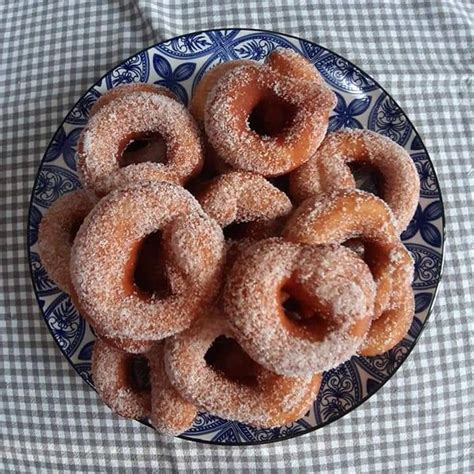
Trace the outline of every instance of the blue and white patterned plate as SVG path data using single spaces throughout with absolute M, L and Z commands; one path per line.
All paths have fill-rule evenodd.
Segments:
M 405 148 L 415 162 L 421 181 L 420 201 L 415 216 L 401 238 L 415 259 L 415 278 L 413 284 L 416 297 L 416 314 L 409 332 L 403 341 L 384 355 L 369 358 L 357 357 L 324 374 L 322 385 L 318 396 L 309 412 L 297 422 L 274 429 L 256 429 L 237 422 L 224 420 L 206 413 L 200 413 L 193 425 L 182 437 L 189 440 L 231 445 L 270 442 L 300 435 L 315 430 L 347 414 L 376 392 L 397 370 L 412 350 L 430 314 L 442 271 L 444 241 L 444 212 L 441 194 L 434 168 L 419 136 L 408 118 L 389 94 L 369 76 L 344 58 L 312 42 L 270 31 L 229 29 L 206 31 L 184 35 L 153 46 L 131 57 L 115 67 L 88 90 L 67 115 L 51 141 L 40 165 L 31 197 L 28 233 L 30 267 L 35 292 L 44 319 L 61 351 L 84 380 L 93 387 L 90 372 L 91 355 L 94 338 L 93 332 L 77 312 L 67 295 L 63 294 L 49 278 L 38 257 L 37 238 L 39 222 L 47 208 L 60 196 L 81 186 L 76 173 L 75 148 L 82 128 L 86 124 L 91 106 L 105 91 L 123 83 L 148 82 L 163 85 L 171 89 L 187 104 L 194 88 L 205 72 L 218 63 L 239 58 L 262 61 L 276 47 L 292 48 L 306 56 L 314 65 L 337 95 L 338 101 L 330 120 L 330 130 L 346 127 L 371 129 L 389 137 Z

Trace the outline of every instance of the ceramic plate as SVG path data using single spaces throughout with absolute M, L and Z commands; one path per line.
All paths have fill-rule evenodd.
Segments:
M 94 339 L 91 329 L 78 313 L 67 295 L 61 292 L 49 278 L 38 256 L 37 238 L 39 224 L 48 207 L 61 196 L 81 186 L 77 176 L 75 150 L 78 138 L 87 120 L 91 106 L 104 92 L 121 84 L 135 82 L 148 82 L 166 86 L 176 93 L 184 104 L 188 104 L 193 89 L 206 71 L 219 63 L 240 58 L 261 61 L 276 47 L 293 48 L 311 61 L 337 95 L 337 104 L 330 118 L 330 131 L 345 127 L 371 129 L 385 135 L 405 148 L 415 163 L 421 182 L 420 199 L 416 214 L 401 238 L 415 259 L 415 276 L 413 284 L 416 300 L 416 314 L 408 334 L 395 348 L 378 357 L 355 357 L 325 374 L 319 394 L 309 412 L 297 422 L 274 429 L 256 429 L 237 422 L 226 420 L 201 412 L 190 429 L 181 436 L 186 439 L 217 444 L 251 444 L 276 441 L 310 432 L 340 418 L 361 404 L 381 388 L 407 358 L 428 319 L 441 277 L 444 241 L 444 214 L 441 193 L 433 166 L 421 139 L 408 118 L 390 95 L 368 75 L 344 58 L 312 42 L 287 35 L 267 31 L 229 29 L 205 31 L 184 35 L 153 46 L 130 57 L 107 73 L 83 95 L 68 114 L 52 139 L 41 162 L 31 196 L 28 231 L 29 255 L 32 279 L 41 314 L 60 349 L 80 376 L 91 386 L 91 355 Z

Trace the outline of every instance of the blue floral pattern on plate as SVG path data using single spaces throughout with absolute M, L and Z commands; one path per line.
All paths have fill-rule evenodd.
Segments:
M 42 214 L 40 210 L 37 206 L 32 206 L 30 212 L 29 224 L 28 235 L 29 241 L 32 245 L 36 243 L 38 239 L 38 232 L 40 223 L 42 218 Z
M 39 171 L 35 185 L 33 197 L 35 203 L 43 207 L 48 207 L 61 196 L 82 186 L 76 174 L 64 167 L 53 165 L 43 165 Z
M 342 128 L 362 129 L 364 127 L 356 117 L 367 111 L 371 102 L 371 96 L 368 95 L 361 98 L 355 98 L 347 102 L 345 98 L 339 93 L 335 92 L 337 99 L 337 103 L 332 115 L 329 120 L 329 125 L 328 127 L 329 131 L 335 131 Z
M 384 93 L 379 96 L 372 109 L 369 116 L 368 128 L 388 137 L 394 141 L 401 145 L 405 145 L 407 142 L 411 132 L 411 125 L 408 119 L 392 98 L 387 94 Z
M 438 186 L 433 166 L 426 153 L 414 153 L 410 155 L 414 162 L 417 169 L 420 180 L 420 196 L 427 198 L 433 198 L 437 197 L 440 193 L 439 186 Z
M 351 360 L 325 373 L 321 385 L 315 405 L 316 420 L 320 423 L 324 423 L 333 419 L 337 419 L 357 405 L 361 398 L 362 394 L 362 387 L 361 378 L 357 369 Z
M 148 55 L 145 51 L 140 53 L 128 59 L 123 63 L 111 71 L 106 77 L 106 82 L 109 89 L 118 85 L 139 82 L 147 82 L 150 72 Z
M 175 93 L 186 106 L 188 103 L 188 98 L 186 90 L 180 83 L 190 78 L 193 74 L 197 64 L 190 62 L 182 63 L 173 70 L 169 61 L 168 61 L 162 56 L 158 54 L 153 54 L 153 66 L 160 79 L 154 82 L 157 84 L 166 87 Z
M 90 362 L 94 337 L 93 331 L 80 316 L 67 296 L 61 292 L 49 278 L 38 256 L 38 227 L 45 209 L 61 196 L 80 187 L 75 165 L 75 150 L 78 137 L 88 118 L 91 106 L 106 90 L 123 83 L 136 82 L 156 83 L 172 89 L 186 105 L 192 89 L 208 69 L 223 61 L 240 58 L 262 61 L 276 47 L 293 48 L 303 53 L 317 68 L 338 97 L 338 103 L 331 117 L 331 130 L 345 127 L 373 129 L 398 142 L 410 153 L 419 173 L 421 184 L 420 201 L 416 214 L 402 237 L 415 260 L 415 278 L 414 282 L 416 313 L 407 337 L 389 352 L 373 358 L 355 357 L 338 367 L 324 374 L 320 391 L 310 411 L 301 419 L 288 425 L 272 429 L 259 429 L 204 413 L 198 415 L 193 425 L 183 436 L 187 439 L 222 444 L 247 444 L 276 441 L 308 432 L 342 416 L 357 406 L 374 393 L 388 380 L 407 357 L 424 326 L 434 299 L 441 272 L 444 240 L 444 217 L 440 191 L 432 164 L 418 135 L 403 112 L 388 94 L 366 74 L 348 61 L 317 44 L 290 36 L 264 31 L 227 29 L 193 33 L 163 42 L 133 56 L 109 72 L 82 97 L 67 116 L 55 135 L 43 158 L 32 193 L 28 227 L 29 256 L 32 280 L 43 317 L 59 347 L 81 377 L 92 386 Z
M 53 330 L 54 336 L 63 353 L 67 356 L 71 356 L 80 345 L 85 332 L 85 322 L 79 314 L 67 295 L 62 294 L 52 302 L 45 311 L 44 315 L 49 327 Z
M 419 204 L 412 219 L 407 228 L 401 235 L 402 240 L 407 240 L 411 238 L 419 231 L 423 240 L 431 245 L 435 247 L 440 247 L 442 242 L 442 238 L 440 230 L 433 222 L 443 218 L 443 209 L 440 201 L 433 201 L 423 210 Z
M 60 291 L 52 280 L 50 280 L 46 271 L 42 264 L 38 254 L 34 252 L 31 252 L 30 257 L 30 261 L 32 273 L 32 276 L 35 282 L 37 291 L 39 295 L 44 296 L 56 293 Z
M 406 339 L 404 339 L 392 349 L 381 355 L 372 357 L 363 357 L 359 356 L 354 358 L 355 364 L 361 366 L 366 372 L 379 381 L 387 380 L 398 368 L 407 356 L 412 345 L 410 341 Z
M 367 76 L 346 60 L 330 52 L 325 52 L 314 61 L 316 67 L 330 85 L 341 91 L 355 94 L 366 93 L 376 89 L 376 86 L 371 78 Z
M 427 246 L 414 243 L 407 243 L 406 246 L 413 256 L 414 262 L 414 280 L 412 285 L 415 290 L 431 288 L 435 287 L 439 281 L 439 276 L 441 272 L 442 256 L 441 254 Z
M 73 170 L 76 170 L 76 163 L 75 159 L 76 149 L 76 145 L 80 135 L 82 128 L 74 128 L 68 133 L 65 132 L 64 127 L 61 127 L 57 132 L 45 155 L 44 160 L 46 162 L 52 162 L 62 155 L 65 162 L 68 167 Z
M 94 87 L 89 90 L 79 101 L 69 113 L 65 120 L 66 123 L 76 125 L 86 125 L 92 105 L 94 104 L 101 95 L 99 91 Z

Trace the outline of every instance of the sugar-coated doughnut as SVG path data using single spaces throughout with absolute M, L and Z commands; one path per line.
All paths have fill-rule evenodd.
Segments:
M 151 182 L 117 190 L 104 197 L 88 216 L 75 240 L 71 256 L 71 271 L 73 284 L 80 304 L 100 334 L 110 337 L 144 340 L 159 340 L 183 330 L 188 327 L 204 305 L 213 298 L 219 288 L 224 254 L 224 240 L 221 228 L 204 213 L 195 199 L 184 189 L 170 183 Z M 135 284 L 135 270 L 140 248 L 146 237 L 157 232 L 161 234 L 161 243 L 165 257 L 164 262 L 170 290 L 165 296 L 143 291 Z
M 341 246 L 303 246 L 274 238 L 257 242 L 239 255 L 226 280 L 223 297 L 223 306 L 226 317 L 237 340 L 251 357 L 269 370 L 288 376 L 305 376 L 333 368 L 355 354 L 364 340 L 372 320 L 376 287 L 368 266 L 350 250 Z
M 121 166 L 127 166 L 131 164 L 135 164 L 149 162 L 163 162 L 166 158 L 166 145 L 162 140 L 155 136 L 148 137 L 144 136 L 139 140 L 135 140 L 125 148 L 122 154 L 121 161 Z M 132 92 L 146 92 L 163 95 L 179 102 L 177 96 L 169 89 L 163 86 L 150 83 L 130 83 L 120 85 L 109 90 L 102 95 L 93 105 L 90 112 L 90 118 L 102 108 L 114 100 L 124 96 Z
M 164 344 L 161 342 L 154 344 L 153 348 L 146 354 L 150 370 L 151 400 L 151 407 L 150 420 L 155 429 L 161 433 L 171 435 L 177 435 L 187 430 L 192 424 L 197 412 L 196 406 L 183 398 L 180 394 L 171 384 L 165 370 L 164 353 Z
M 173 386 L 187 399 L 213 414 L 259 427 L 269 428 L 292 422 L 300 417 L 307 411 L 318 392 L 321 381 L 320 375 L 312 375 L 307 378 L 287 377 L 273 373 L 252 361 L 232 339 L 233 335 L 220 315 L 206 316 L 199 320 L 194 327 L 166 340 L 165 345 L 165 360 L 167 373 Z M 215 367 L 206 361 L 206 356 L 220 336 L 231 339 L 220 355 L 219 365 Z
M 239 66 L 250 62 L 246 60 L 234 60 L 221 63 L 215 66 L 204 74 L 194 90 L 189 107 L 190 112 L 193 116 L 200 127 L 204 130 L 204 118 L 207 100 L 212 90 L 218 82 L 226 73 Z M 205 134 L 203 138 L 204 156 L 204 173 L 210 177 L 223 173 L 233 170 L 225 161 L 221 160 L 209 142 Z
M 276 176 L 287 173 L 301 165 L 314 153 L 324 137 L 327 127 L 329 113 L 335 105 L 335 95 L 325 87 L 306 81 L 298 81 L 290 77 L 281 75 L 269 67 L 250 62 L 233 69 L 224 75 L 213 89 L 207 101 L 205 113 L 205 128 L 209 141 L 220 157 L 234 168 L 253 172 L 266 176 Z M 269 135 L 265 131 L 258 133 L 251 128 L 250 119 L 253 112 L 263 107 L 262 103 L 272 108 L 277 104 L 284 112 L 285 122 L 280 125 L 280 130 L 272 129 Z
M 418 202 L 420 185 L 418 175 L 414 164 L 408 153 L 400 146 L 388 138 L 370 130 L 353 130 L 347 129 L 328 134 L 314 155 L 303 165 L 290 174 L 290 193 L 293 199 L 299 202 L 310 196 L 328 192 L 338 189 L 355 188 L 355 182 L 348 164 L 354 162 L 363 163 L 375 168 L 382 175 L 381 196 L 388 204 L 392 210 L 397 221 L 397 228 L 400 233 L 406 228 L 415 211 Z
M 377 286 L 377 294 L 375 304 L 374 318 L 392 321 L 390 330 L 395 334 L 390 341 L 396 344 L 398 335 L 407 327 L 407 319 L 412 318 L 414 314 L 408 315 L 408 304 L 403 303 L 414 297 L 410 286 L 413 278 L 413 259 L 397 235 L 396 222 L 391 211 L 384 201 L 369 193 L 358 190 L 339 190 L 317 197 L 309 198 L 300 205 L 289 219 L 283 231 L 283 236 L 290 241 L 313 245 L 332 243 L 341 243 L 354 238 L 360 239 L 365 245 L 364 258 L 373 273 Z M 392 310 L 401 307 L 404 316 L 399 316 L 400 331 L 392 326 L 397 324 L 397 313 Z M 375 328 L 383 323 L 376 323 Z M 389 341 L 386 334 L 384 340 Z
M 72 288 L 69 265 L 72 245 L 79 228 L 86 217 L 92 209 L 94 205 L 94 200 L 86 191 L 80 190 L 65 195 L 55 201 L 42 218 L 39 228 L 38 248 L 41 261 L 50 277 L 60 289 L 69 294 L 72 292 Z
M 149 418 L 152 425 L 158 432 L 169 435 L 178 435 L 190 427 L 195 417 L 197 410 L 195 406 L 181 397 L 171 384 L 165 371 L 164 358 L 164 348 L 162 343 L 155 343 L 148 352 L 142 355 L 139 359 L 135 356 L 112 346 L 99 337 L 94 344 L 92 360 L 92 377 L 99 396 L 113 411 L 121 416 L 128 418 L 140 419 Z M 140 364 L 141 376 L 136 376 L 133 364 Z
M 134 356 L 111 346 L 99 338 L 95 341 L 92 358 L 92 376 L 95 388 L 101 398 L 113 411 L 121 416 L 129 418 L 139 419 L 148 417 L 150 413 L 151 403 L 151 395 L 150 388 L 145 386 L 140 386 L 133 380 L 132 373 L 132 367 Z
M 85 218 L 94 206 L 95 200 L 86 191 L 80 190 L 67 194 L 55 201 L 44 216 L 40 225 L 39 236 L 39 247 L 40 257 L 51 279 L 64 291 L 70 296 L 73 303 L 81 315 L 90 323 L 87 313 L 80 307 L 71 281 L 70 270 L 70 260 L 72 245 L 76 235 Z M 128 339 L 103 338 L 109 343 L 120 349 L 133 353 L 142 353 L 147 351 L 153 342 Z
M 85 187 L 91 189 L 101 197 L 114 189 L 141 181 L 167 181 L 183 183 L 199 173 L 203 163 L 203 154 L 200 135 L 197 126 L 192 117 L 183 105 L 165 95 L 141 91 L 136 91 L 118 97 L 102 107 L 92 116 L 82 133 L 78 146 L 78 171 Z M 166 146 L 166 154 L 165 163 L 149 162 L 121 166 L 121 158 L 124 151 L 131 142 L 145 138 L 150 139 L 154 137 L 162 138 Z

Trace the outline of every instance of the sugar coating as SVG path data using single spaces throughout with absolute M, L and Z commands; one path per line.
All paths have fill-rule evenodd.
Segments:
M 224 174 L 213 180 L 197 198 L 206 213 L 224 227 L 233 223 L 240 223 L 261 220 L 270 220 L 288 215 L 292 209 L 292 204 L 287 196 L 263 177 L 252 173 L 235 171 Z
M 287 77 L 290 77 L 299 81 L 308 81 L 316 83 L 317 85 L 327 87 L 323 78 L 314 65 L 308 60 L 300 54 L 292 49 L 288 48 L 277 48 L 268 55 L 265 62 L 271 69 Z
M 100 108 L 90 120 L 82 133 L 78 147 L 78 173 L 85 187 L 92 189 L 99 195 L 103 195 L 119 187 L 139 181 L 162 180 L 182 183 L 200 171 L 203 161 L 203 154 L 201 140 L 197 126 L 192 117 L 183 105 L 164 95 L 141 91 L 135 91 L 118 97 Z M 124 149 L 135 137 L 158 133 L 166 143 L 167 153 L 167 164 L 150 162 L 134 164 L 121 168 L 119 160 Z
M 159 85 L 148 83 L 129 83 L 127 84 L 122 84 L 111 89 L 106 92 L 101 96 L 98 99 L 91 108 L 90 113 L 90 117 L 96 114 L 101 108 L 118 98 L 134 92 L 148 92 L 166 96 L 178 102 L 180 101 L 175 94 L 169 89 Z
M 214 340 L 219 336 L 234 337 L 220 313 L 211 311 L 198 321 L 194 327 L 167 340 L 165 344 L 165 367 L 172 384 L 183 396 L 200 407 L 215 415 L 249 424 L 258 427 L 272 428 L 293 421 L 301 417 L 308 409 L 318 392 L 321 380 L 320 375 L 312 375 L 306 378 L 280 376 L 260 367 L 256 376 L 256 386 L 251 386 L 242 384 L 228 378 L 223 374 L 207 365 L 204 356 Z
M 92 376 L 96 390 L 103 401 L 116 413 L 124 417 L 137 419 L 148 417 L 150 410 L 150 390 L 136 390 L 130 385 L 127 373 L 131 355 L 109 345 L 100 339 L 97 339 L 94 344 L 92 360 Z
M 221 78 L 228 72 L 236 67 L 249 63 L 249 60 L 233 60 L 231 61 L 227 61 L 216 65 L 206 72 L 199 82 L 193 93 L 189 107 L 189 111 L 193 116 L 200 127 L 203 127 L 204 118 L 206 103 L 209 95 Z
M 154 341 L 150 340 L 145 340 L 126 338 L 121 337 L 111 338 L 99 334 L 96 329 L 96 334 L 105 342 L 110 345 L 125 352 L 132 354 L 142 354 L 150 350 L 154 346 Z M 80 314 L 88 320 L 89 318 L 82 313 Z
M 297 202 L 312 196 L 294 211 L 284 231 L 285 240 L 224 242 L 220 227 L 234 223 L 265 222 L 291 213 L 291 201 L 262 177 L 238 170 L 219 177 L 198 197 L 205 211 L 183 188 L 156 181 L 183 182 L 198 172 L 202 164 L 201 140 L 194 121 L 170 93 L 152 85 L 118 87 L 98 100 L 79 144 L 79 173 L 85 186 L 101 195 L 113 191 L 97 205 L 80 231 L 66 272 L 71 294 L 76 292 L 97 330 L 112 337 L 115 345 L 133 351 L 148 350 L 151 391 L 138 392 L 124 382 L 121 366 L 129 355 L 98 340 L 93 357 L 93 379 L 103 400 L 121 415 L 134 418 L 149 416 L 159 432 L 175 435 L 189 428 L 199 406 L 216 415 L 261 427 L 276 427 L 301 417 L 317 395 L 321 378 L 313 373 L 334 367 L 358 351 L 364 355 L 377 355 L 393 347 L 408 331 L 414 312 L 412 258 L 397 237 L 416 209 L 420 184 L 412 161 L 402 147 L 370 131 L 345 131 L 329 134 L 317 150 L 325 134 L 329 112 L 335 106 L 335 97 L 311 63 L 290 49 L 278 49 L 269 55 L 264 66 L 251 61 L 237 61 L 201 96 L 200 113 L 213 148 L 232 166 L 270 176 L 285 173 L 311 156 L 309 161 L 290 175 L 290 192 Z M 172 291 L 170 298 L 144 300 L 123 288 L 125 270 L 136 243 L 155 230 L 162 230 L 166 261 L 166 270 Z M 248 118 L 240 116 L 234 93 L 251 85 L 273 93 L 297 109 L 294 126 L 281 137 L 257 136 L 249 127 Z M 296 332 L 282 323 L 281 282 L 296 281 L 334 321 L 323 340 L 315 341 L 309 329 Z M 219 334 L 235 338 L 260 365 L 255 388 L 230 380 L 207 365 L 203 356 Z M 65 219 L 52 208 L 42 220 L 53 222 L 52 230 L 39 230 L 40 256 L 52 279 L 58 278 L 55 268 L 65 269 L 60 258 L 69 263 L 71 250 L 67 230 L 77 225 L 69 219 L 83 208 L 75 200 Z M 167 144 L 167 165 L 147 162 L 120 168 L 119 160 L 125 137 L 149 132 L 162 134 Z M 363 160 L 377 167 L 385 178 L 384 198 L 392 209 L 361 191 L 332 191 L 356 186 L 347 164 L 362 150 Z M 378 243 L 380 258 L 370 272 L 363 261 L 337 244 L 351 238 Z M 224 247 L 228 247 L 228 271 L 220 308 L 203 312 L 221 288 Z M 163 342 L 152 342 L 168 336 L 165 355 Z M 382 286 L 387 295 L 379 299 Z M 201 319 L 187 329 L 199 315 Z
M 408 225 L 417 207 L 420 186 L 418 174 L 413 161 L 406 150 L 390 139 L 370 130 L 356 130 L 346 129 L 328 134 L 321 145 L 308 162 L 290 174 L 290 192 L 293 198 L 299 202 L 311 196 L 343 188 L 355 188 L 355 182 L 348 164 L 355 161 L 361 161 L 372 166 L 380 172 L 384 179 L 382 192 L 383 198 L 392 210 L 396 219 L 398 232 L 401 233 Z
M 73 232 L 78 229 L 87 215 L 92 209 L 94 205 L 94 199 L 86 192 L 82 190 L 69 193 L 56 200 L 43 217 L 39 226 L 38 245 L 40 258 L 49 276 L 58 286 L 62 290 L 69 294 L 72 292 L 72 286 L 69 266 L 72 243 L 74 239 Z
M 283 231 L 283 236 L 291 241 L 313 245 L 318 245 L 332 243 L 342 243 L 349 239 L 360 238 L 366 243 L 377 248 L 377 260 L 371 267 L 377 286 L 375 317 L 380 316 L 384 310 L 389 308 L 392 300 L 396 299 L 399 288 L 405 288 L 410 285 L 413 278 L 413 259 L 398 237 L 397 224 L 392 212 L 386 203 L 379 198 L 369 193 L 355 189 L 342 189 L 318 196 L 314 196 L 307 199 L 296 209 L 289 219 Z
M 151 397 L 151 406 L 150 421 L 158 432 L 172 436 L 175 436 L 187 430 L 192 424 L 197 412 L 196 406 L 184 399 L 176 389 L 171 384 L 165 370 L 164 355 L 164 343 L 156 343 L 153 347 L 146 355 L 149 363 L 150 371 Z
M 335 105 L 334 94 L 326 88 L 314 83 L 303 82 L 275 73 L 270 67 L 253 64 L 246 64 L 233 69 L 222 78 L 208 96 L 205 114 L 205 128 L 209 141 L 222 159 L 235 168 L 253 172 L 267 176 L 277 176 L 288 172 L 305 162 L 315 151 L 323 139 L 326 132 L 329 113 Z M 246 91 L 258 90 L 270 91 L 285 102 L 294 106 L 296 110 L 292 124 L 277 137 L 261 136 L 251 130 L 246 116 L 239 105 Z
M 161 433 L 169 435 L 177 435 L 186 430 L 191 425 L 196 414 L 196 407 L 182 398 L 170 383 L 165 371 L 164 362 L 163 343 L 155 343 L 144 356 L 147 360 L 149 365 L 150 388 L 139 390 L 130 385 L 129 379 L 130 361 L 132 356 L 108 344 L 99 337 L 94 346 L 92 364 L 92 373 L 95 386 L 101 398 L 117 414 L 130 418 L 149 418 L 154 427 Z
M 284 233 L 288 238 L 313 244 L 321 244 L 335 242 L 339 243 L 349 239 L 361 237 L 374 238 L 378 237 L 392 241 L 396 235 L 396 220 L 391 210 L 384 201 L 372 194 L 358 189 L 339 189 L 320 195 L 309 197 L 298 206 L 290 217 L 285 228 Z M 319 234 L 314 232 L 315 226 L 323 232 Z
M 274 238 L 258 242 L 240 254 L 227 278 L 223 296 L 223 306 L 226 317 L 239 343 L 253 358 L 268 369 L 280 374 L 291 376 L 305 376 L 333 368 L 354 354 L 363 341 L 373 315 L 373 307 L 376 287 L 369 269 L 364 262 L 348 249 L 341 246 L 323 247 L 307 247 Z M 322 306 L 326 306 L 327 316 L 333 324 L 321 338 L 315 339 L 309 334 L 294 331 L 294 327 L 284 315 L 279 296 L 282 288 L 287 281 L 295 281 Z M 360 331 L 354 334 L 354 327 L 360 327 Z
M 415 307 L 414 294 L 411 285 L 404 282 L 400 282 L 394 291 L 390 306 L 378 319 L 373 322 L 366 339 L 363 344 L 360 350 L 361 354 L 367 356 L 374 356 L 379 355 L 391 349 L 402 340 L 409 330 L 412 323 L 415 311 Z
M 224 242 L 222 231 L 217 224 L 209 223 L 198 203 L 190 193 L 178 186 L 163 182 L 152 182 L 114 191 L 102 199 L 84 222 L 73 246 L 71 258 L 72 281 L 81 305 L 99 332 L 110 337 L 121 337 L 145 340 L 158 340 L 180 331 L 189 326 L 204 302 L 212 298 L 218 288 L 219 276 L 223 266 Z M 147 301 L 125 286 L 126 269 L 135 246 L 148 235 L 155 231 L 164 229 L 176 219 L 181 219 L 190 216 L 190 232 L 196 229 L 195 240 L 177 237 L 173 243 L 176 255 L 186 255 L 187 263 L 183 266 L 183 259 L 173 262 L 172 254 L 167 260 L 179 275 L 179 278 L 170 278 L 172 285 L 172 295 L 162 299 L 153 296 Z M 191 259 L 203 259 L 201 252 L 205 252 L 208 258 L 204 267 Z M 194 218 L 197 213 L 201 218 Z

